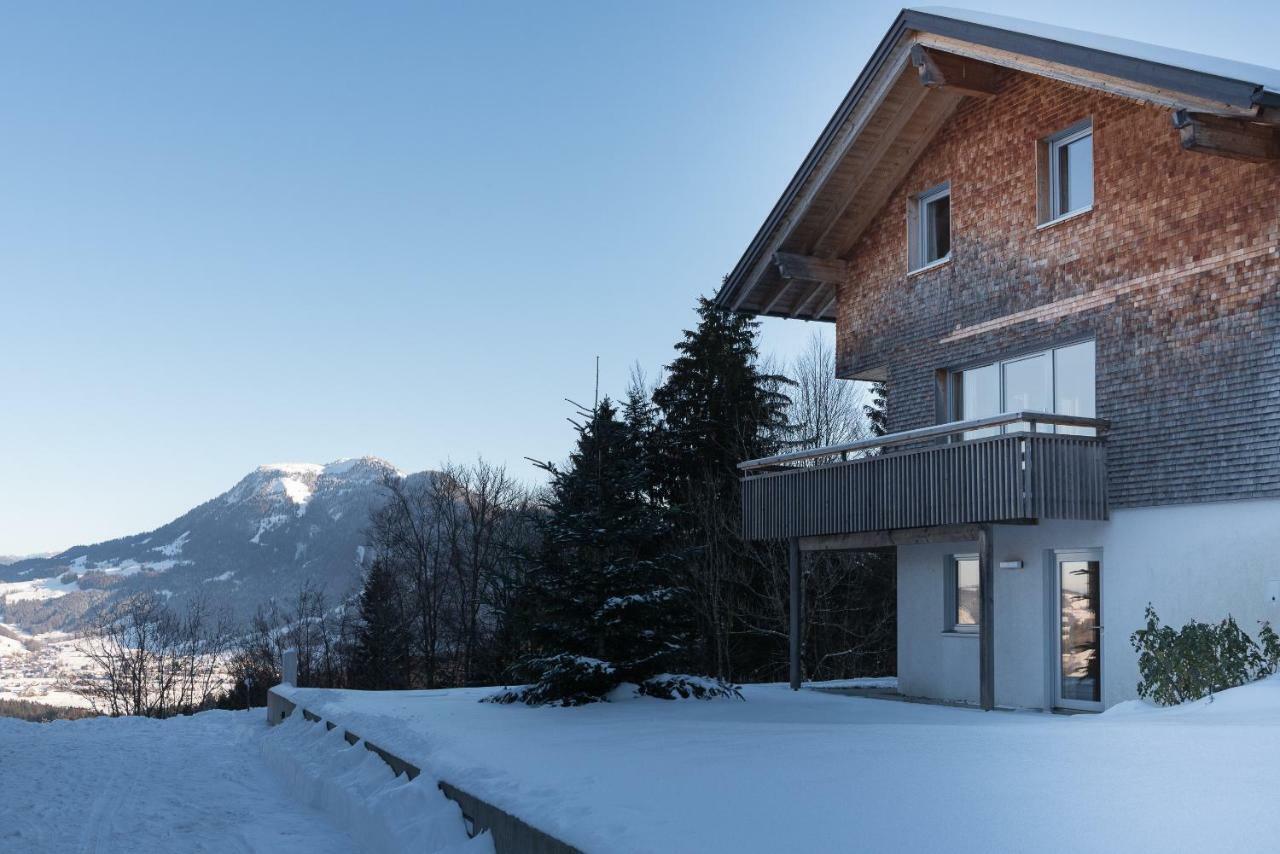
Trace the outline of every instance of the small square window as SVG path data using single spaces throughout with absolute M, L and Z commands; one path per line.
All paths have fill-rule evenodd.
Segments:
M 916 270 L 948 258 L 950 253 L 950 197 L 949 184 L 944 184 L 919 195 L 911 200 L 908 227 L 909 270 Z
M 1044 140 L 1041 146 L 1041 197 L 1038 205 L 1041 223 L 1048 222 L 1091 207 L 1093 202 L 1093 154 L 1091 122 L 1084 122 Z

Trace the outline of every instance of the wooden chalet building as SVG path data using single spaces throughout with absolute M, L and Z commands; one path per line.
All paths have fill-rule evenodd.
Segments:
M 743 462 L 743 524 L 748 537 L 791 542 L 793 591 L 806 550 L 897 548 L 899 690 L 908 695 L 1008 707 L 1099 709 L 1136 696 L 1137 662 L 1129 641 L 1150 602 L 1168 624 L 1233 615 L 1247 631 L 1280 613 L 1280 71 L 997 16 L 950 9 L 906 9 L 899 15 L 717 296 L 719 305 L 745 313 L 836 323 L 838 376 L 886 382 L 889 435 L 870 441 Z M 793 605 L 793 686 L 800 679 Z

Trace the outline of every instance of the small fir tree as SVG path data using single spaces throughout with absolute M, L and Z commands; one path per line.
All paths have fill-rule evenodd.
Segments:
M 375 560 L 366 574 L 358 603 L 358 617 L 350 662 L 350 681 L 354 687 L 367 690 L 397 690 L 407 688 L 410 658 L 411 638 L 404 610 L 400 579 L 384 560 Z
M 681 594 L 671 584 L 674 556 L 669 550 L 669 528 L 661 510 L 650 499 L 642 443 L 642 407 L 633 399 L 628 407 L 633 423 L 620 419 L 613 403 L 607 397 L 575 424 L 579 440 L 566 465 L 539 464 L 551 477 L 541 549 L 534 577 L 543 617 L 533 630 L 538 653 L 523 663 L 523 674 L 535 683 L 526 690 L 499 695 L 499 700 L 575 705 L 598 700 L 622 682 L 643 683 L 681 659 L 689 641 L 675 605 Z

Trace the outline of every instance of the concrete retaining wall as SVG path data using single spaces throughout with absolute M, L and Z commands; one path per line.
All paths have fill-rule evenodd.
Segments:
M 439 787 L 445 795 L 459 805 L 471 837 L 487 830 L 492 835 L 497 854 L 584 854 L 580 850 L 555 838 L 460 788 L 446 781 L 438 781 Z M 422 773 L 419 767 L 343 728 L 344 737 L 348 743 L 354 744 L 363 740 L 367 749 L 377 754 L 398 775 L 407 774 L 410 780 Z M 298 710 L 297 704 L 273 690 L 268 693 L 268 723 L 274 726 Z M 340 726 L 304 708 L 300 712 L 308 720 L 321 723 L 331 730 Z

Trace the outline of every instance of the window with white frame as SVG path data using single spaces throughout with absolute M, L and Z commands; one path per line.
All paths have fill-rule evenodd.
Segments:
M 1087 341 L 953 372 L 950 391 L 952 419 L 967 420 L 1016 411 L 1035 411 L 1090 417 L 1096 416 L 1095 373 L 1095 341 Z M 966 432 L 963 438 L 968 439 L 1027 429 L 1025 422 L 1001 427 Z M 1094 428 L 1040 426 L 1041 431 L 1093 435 Z
M 956 555 L 951 558 L 948 566 L 946 595 L 947 611 L 945 630 L 957 632 L 976 632 L 980 623 L 981 609 L 981 595 L 979 565 L 978 555 Z
M 945 260 L 949 257 L 951 245 L 950 214 L 950 184 L 943 184 L 916 196 L 910 201 L 908 215 L 908 239 L 909 269 L 913 271 Z
M 1091 208 L 1093 201 L 1093 142 L 1091 121 L 1084 121 L 1042 141 L 1040 159 L 1041 185 L 1039 205 L 1039 219 L 1042 224 Z

